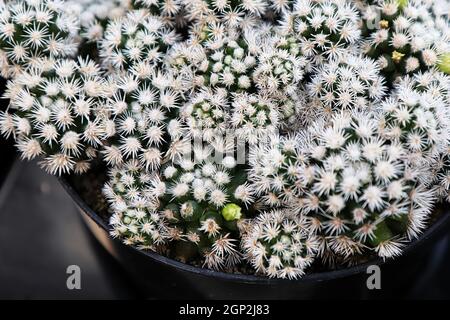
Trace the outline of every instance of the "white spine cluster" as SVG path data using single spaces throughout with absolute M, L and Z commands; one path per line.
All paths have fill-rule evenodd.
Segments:
M 268 2 L 267 0 L 247 0 L 243 1 L 223 0 L 214 0 L 210 1 L 206 0 L 180 0 L 186 10 L 188 21 L 192 21 L 194 28 L 200 28 L 206 24 L 215 23 L 222 23 L 231 28 L 251 26 L 255 24 L 266 11 Z
M 107 69 L 113 69 L 116 73 L 119 70 L 128 70 L 133 67 L 137 67 L 140 63 L 144 62 L 153 66 L 160 63 L 167 46 L 173 44 L 177 39 L 176 34 L 171 30 L 165 27 L 163 21 L 159 17 L 150 15 L 146 10 L 130 11 L 125 17 L 110 22 L 100 43 L 100 55 Z
M 248 175 L 250 181 L 258 200 L 263 207 L 274 208 L 291 207 L 293 210 L 300 205 L 297 200 L 299 196 L 303 191 L 304 184 L 301 179 L 308 177 L 308 173 L 304 171 L 304 161 L 306 160 L 302 154 L 304 149 L 304 145 L 300 137 L 282 137 L 274 135 L 265 138 L 268 143 L 261 143 L 255 146 L 251 149 L 249 159 L 250 169 Z
M 247 142 L 251 145 L 257 144 L 260 140 L 277 131 L 280 122 L 285 114 L 282 113 L 283 108 L 277 107 L 277 102 L 263 96 L 253 94 L 239 93 L 233 97 L 232 111 L 231 114 L 230 125 L 236 136 L 240 139 Z
M 99 41 L 103 38 L 105 28 L 110 21 L 124 17 L 129 9 L 131 9 L 131 0 L 66 0 L 65 10 L 69 12 L 73 15 L 79 17 L 80 23 L 80 35 L 85 41 L 95 43 Z
M 304 68 L 306 64 L 306 60 L 301 54 L 296 44 L 290 43 L 290 39 L 275 35 L 268 38 L 265 43 L 262 43 L 262 49 L 257 58 L 258 63 L 252 76 L 256 86 L 263 93 L 275 98 L 281 98 L 298 90 L 298 85 L 303 78 Z
M 145 10 L 131 11 L 125 18 L 111 22 L 106 30 L 104 39 L 101 44 L 100 54 L 111 73 L 110 82 L 114 92 L 108 101 L 108 110 L 110 118 L 108 129 L 109 140 L 103 151 L 104 157 L 107 163 L 114 166 L 119 165 L 130 159 L 137 159 L 144 168 L 154 170 L 160 167 L 165 151 L 163 144 L 173 142 L 180 138 L 181 132 L 179 121 L 167 116 L 172 112 L 180 107 L 181 100 L 182 86 L 179 80 L 173 76 L 171 71 L 165 68 L 161 61 L 167 45 L 173 42 L 176 38 L 172 32 L 165 28 L 158 17 L 149 15 Z
M 421 93 L 407 85 L 399 85 L 391 97 L 385 100 L 381 105 L 384 115 L 383 121 L 380 124 L 380 136 L 387 140 L 402 143 L 408 152 L 408 157 L 411 163 L 419 163 L 424 162 L 431 165 L 441 154 L 447 151 L 450 137 L 450 120 L 443 97 L 437 97 L 432 93 L 425 92 Z
M 233 32 L 216 34 L 204 42 L 174 46 L 169 55 L 169 64 L 184 81 L 191 94 L 182 110 L 183 117 L 193 136 L 202 136 L 208 140 L 214 135 L 237 129 L 236 134 L 239 138 L 254 144 L 258 137 L 269 134 L 294 122 L 302 101 L 297 93 L 299 84 L 303 77 L 303 68 L 307 62 L 301 56 L 297 46 L 291 40 L 268 31 L 260 32 L 254 28 L 240 32 Z M 262 103 L 256 105 L 257 100 Z
M 178 120 L 169 118 L 168 113 L 179 106 L 180 95 L 176 86 L 176 81 L 170 74 L 154 71 L 150 69 L 149 74 L 141 75 L 137 71 L 128 72 L 116 81 L 114 87 L 114 93 L 108 100 L 107 108 L 109 112 L 108 131 L 109 142 L 103 149 L 104 158 L 107 163 L 113 165 L 118 165 L 129 159 L 138 159 L 144 168 L 151 169 L 159 169 L 164 152 L 162 147 L 165 143 L 175 142 L 180 136 L 181 128 Z M 167 131 L 168 126 L 171 130 Z
M 182 159 L 169 166 L 165 167 L 163 174 L 164 180 L 166 181 L 165 194 L 159 194 L 160 197 L 167 196 L 172 200 L 178 202 L 190 197 L 198 203 L 204 203 L 208 206 L 214 207 L 219 209 L 224 207 L 227 203 L 234 202 L 247 206 L 252 203 L 251 190 L 245 185 L 236 182 L 236 160 L 230 156 L 225 156 L 219 163 L 215 163 L 214 156 L 219 157 L 220 155 L 213 153 L 217 151 L 210 147 L 199 147 L 193 150 L 194 159 Z

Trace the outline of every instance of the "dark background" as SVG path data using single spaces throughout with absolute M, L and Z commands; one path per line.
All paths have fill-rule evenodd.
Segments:
M 34 163 L 15 161 L 11 169 L 1 171 L 10 171 L 0 189 L 0 299 L 128 299 L 141 297 L 138 291 L 131 283 L 126 274 L 117 263 L 96 241 L 90 234 L 70 197 L 63 189 L 56 178 L 46 174 Z M 413 284 L 408 292 L 399 294 L 398 298 L 439 299 L 450 299 L 450 237 L 448 236 L 434 246 L 432 257 L 429 261 L 425 261 L 428 270 L 418 279 L 412 279 Z M 78 265 L 81 269 L 81 290 L 68 290 L 66 286 L 67 275 L 66 270 L 69 265 Z M 0 148 L 0 156 L 3 162 L 5 156 L 4 149 Z M 8 167 L 2 164 L 2 170 Z M 158 298 L 157 291 L 153 298 Z
M 74 298 L 101 299 L 124 299 L 137 297 L 136 291 L 117 264 L 90 235 L 71 199 L 61 187 L 57 179 L 45 173 L 34 163 L 16 161 L 0 191 L 0 299 L 70 299 Z M 78 265 L 81 269 L 81 290 L 68 290 L 66 284 L 67 277 L 66 270 L 69 265 Z

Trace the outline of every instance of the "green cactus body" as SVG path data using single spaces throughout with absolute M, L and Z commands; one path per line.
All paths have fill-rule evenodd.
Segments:
M 450 52 L 446 52 L 448 53 L 443 54 L 439 57 L 439 61 L 437 67 L 438 65 L 439 70 L 449 75 L 450 75 Z
M 246 29 L 240 31 L 230 30 L 226 33 L 217 31 L 204 34 L 198 39 L 191 39 L 191 44 L 182 44 L 174 46 L 170 52 L 168 62 L 175 74 L 181 76 L 189 86 L 191 98 L 181 110 L 182 116 L 190 129 L 192 135 L 208 140 L 217 133 L 223 133 L 228 130 L 236 131 L 238 137 L 251 144 L 255 143 L 259 137 L 273 133 L 276 129 L 285 128 L 297 120 L 298 107 L 303 97 L 296 92 L 303 75 L 303 70 L 306 60 L 299 54 L 298 47 L 288 38 L 277 35 L 271 30 Z M 221 30 L 218 25 L 216 30 Z

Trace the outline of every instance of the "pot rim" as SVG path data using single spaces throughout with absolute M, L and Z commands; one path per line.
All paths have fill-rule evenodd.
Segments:
M 259 284 L 274 285 L 287 282 L 292 283 L 320 282 L 339 279 L 366 272 L 368 267 L 374 265 L 380 266 L 394 262 L 395 264 L 395 259 L 391 259 L 385 260 L 380 258 L 361 264 L 342 269 L 330 271 L 307 274 L 301 278 L 290 280 L 286 279 L 270 278 L 264 276 L 227 273 L 194 266 L 164 256 L 152 251 L 146 251 L 140 250 L 133 246 L 130 246 L 132 250 L 157 262 L 168 266 L 175 269 L 204 276 L 217 278 L 221 280 L 236 282 L 242 282 L 254 284 Z M 66 177 L 58 177 L 60 183 L 82 211 L 102 229 L 107 233 L 109 238 L 115 241 L 117 241 L 109 235 L 111 230 L 107 222 L 103 219 L 85 202 Z M 429 241 L 433 234 L 437 233 L 446 227 L 450 222 L 450 211 L 445 210 L 432 225 L 428 228 L 416 239 L 406 245 L 403 250 L 402 254 L 399 258 L 406 256 Z

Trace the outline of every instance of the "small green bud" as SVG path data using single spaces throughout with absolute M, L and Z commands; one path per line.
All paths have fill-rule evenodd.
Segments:
M 440 55 L 438 65 L 439 70 L 445 73 L 450 75 L 450 52 Z
M 242 215 L 241 211 L 241 207 L 233 203 L 231 203 L 227 205 L 222 209 L 222 215 L 226 221 L 240 220 L 238 219 L 240 219 Z

